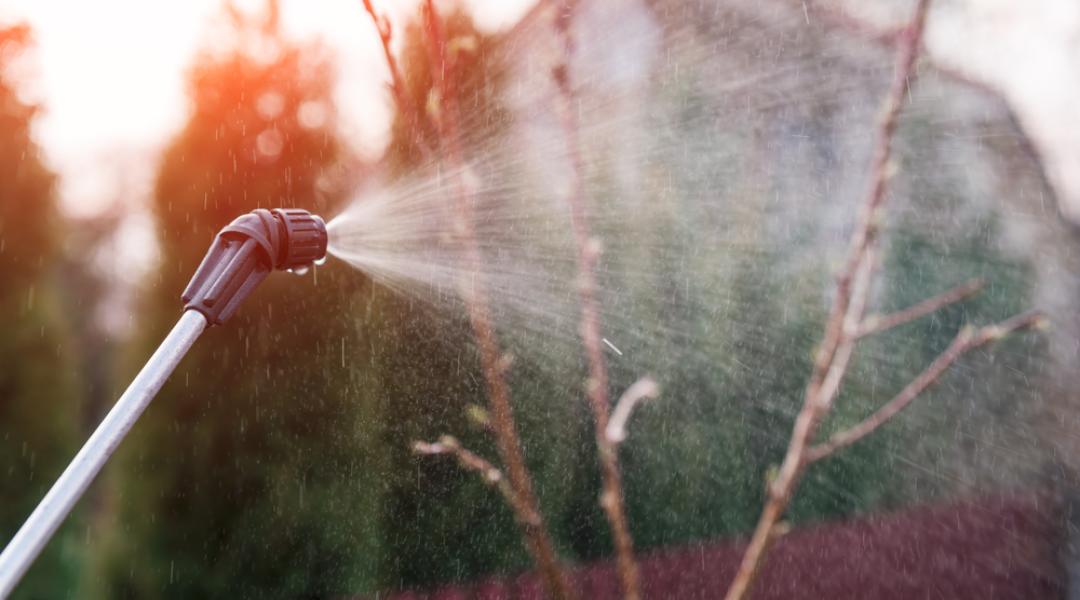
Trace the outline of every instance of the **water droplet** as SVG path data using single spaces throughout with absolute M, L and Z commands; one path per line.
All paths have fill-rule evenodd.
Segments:
M 328 259 L 328 255 L 324 255 L 324 256 L 314 261 L 314 265 L 318 267 L 318 266 L 322 266 L 326 263 Z
M 294 274 L 298 276 L 304 276 L 309 272 L 310 268 L 308 265 L 296 267 L 289 269 L 289 272 Z

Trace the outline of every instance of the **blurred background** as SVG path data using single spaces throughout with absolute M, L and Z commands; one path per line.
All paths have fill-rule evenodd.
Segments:
M 573 75 L 594 231 L 604 244 L 599 292 L 614 396 L 646 373 L 661 383 L 662 398 L 639 409 L 621 451 L 631 529 L 643 557 L 724 543 L 751 530 L 762 505 L 764 475 L 783 455 L 859 200 L 866 186 L 874 125 L 892 70 L 891 36 L 914 6 L 906 0 L 632 0 L 582 0 L 573 21 Z M 180 313 L 179 295 L 218 229 L 255 207 L 298 206 L 332 217 L 357 202 L 427 176 L 435 166 L 421 148 L 434 131 L 396 112 L 378 32 L 359 0 L 58 3 L 0 0 L 0 540 L 10 538 Z M 366 597 L 515 576 L 532 568 L 511 514 L 495 492 L 451 461 L 414 456 L 410 444 L 451 433 L 482 455 L 497 455 L 484 424 L 485 393 L 465 313 L 438 290 L 403 293 L 336 260 L 301 279 L 276 274 L 226 327 L 206 332 L 17 590 L 19 598 Z M 889 398 L 943 349 L 963 323 L 986 324 L 1033 307 L 1047 312 L 1052 327 L 970 354 L 932 392 L 872 438 L 810 471 L 789 515 L 798 526 L 967 502 L 975 513 L 1003 497 L 1039 498 L 1030 512 L 1050 521 L 1044 554 L 1003 554 L 1061 592 L 1070 582 L 1080 389 L 1080 5 L 1071 0 L 940 0 L 930 12 L 924 57 L 900 127 L 877 310 L 900 309 L 975 276 L 988 281 L 980 296 L 865 342 L 825 431 L 849 426 Z M 526 456 L 560 557 L 574 565 L 598 564 L 612 554 L 610 535 L 597 502 L 599 479 L 579 346 L 568 225 L 554 197 L 568 177 L 551 75 L 559 49 L 549 4 L 527 0 L 436 1 L 454 50 L 466 151 L 493 211 L 479 230 L 492 261 L 514 267 L 493 291 L 500 338 L 517 359 L 509 376 Z M 432 114 L 433 67 L 420 24 L 419 0 L 375 3 L 392 25 L 394 49 L 412 102 Z

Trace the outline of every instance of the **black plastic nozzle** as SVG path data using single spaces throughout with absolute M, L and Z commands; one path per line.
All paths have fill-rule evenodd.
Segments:
M 193 309 L 202 313 L 210 325 L 221 325 L 230 318 L 245 298 L 275 269 L 296 269 L 306 267 L 325 257 L 328 240 L 325 223 L 320 217 L 301 209 L 259 209 L 238 218 L 220 232 L 182 295 L 185 310 Z

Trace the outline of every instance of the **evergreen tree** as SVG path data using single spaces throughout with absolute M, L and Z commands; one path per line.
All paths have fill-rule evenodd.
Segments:
M 224 328 L 208 329 L 156 399 L 124 446 L 123 465 L 114 482 L 117 509 L 104 595 L 146 597 L 283 597 L 336 595 L 371 588 L 377 575 L 378 543 L 379 452 L 378 384 L 368 376 L 370 341 L 359 337 L 350 322 L 365 311 L 362 279 L 337 266 L 318 270 L 301 279 L 278 273 L 271 276 Z M 214 234 L 235 217 L 258 207 L 301 207 L 326 216 L 338 200 L 334 191 L 335 169 L 347 158 L 335 134 L 330 63 L 317 47 L 291 43 L 282 37 L 273 4 L 262 22 L 233 12 L 238 47 L 202 55 L 190 75 L 191 117 L 165 152 L 152 201 L 161 245 L 161 265 L 145 298 L 138 358 L 143 360 L 179 317 L 179 295 L 207 249 Z
M 31 125 L 38 109 L 20 99 L 15 81 L 4 71 L 31 39 L 27 26 L 0 27 L 0 499 L 0 539 L 10 539 L 48 489 L 73 454 L 79 419 L 79 400 L 69 346 L 70 336 L 63 320 L 55 278 L 60 241 L 54 174 L 44 165 L 39 148 L 32 138 Z M 76 570 L 68 525 L 52 540 L 17 589 L 16 597 L 61 597 L 72 586 Z

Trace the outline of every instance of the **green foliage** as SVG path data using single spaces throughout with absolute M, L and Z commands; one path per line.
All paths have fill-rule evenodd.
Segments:
M 628 338 L 619 341 L 628 356 L 610 357 L 613 398 L 646 372 L 661 381 L 662 399 L 640 409 L 621 453 L 631 527 L 640 550 L 742 533 L 753 526 L 761 506 L 768 471 L 782 460 L 826 314 L 834 256 L 843 250 L 843 240 L 825 237 L 833 197 L 791 185 L 838 171 L 829 132 L 851 126 L 828 122 L 850 117 L 824 105 L 797 111 L 746 109 L 743 119 L 717 118 L 725 109 L 701 82 L 709 79 L 690 67 L 668 71 L 649 107 L 642 145 L 645 188 L 637 204 L 620 187 L 615 160 L 589 160 L 588 197 L 595 215 L 594 232 L 605 246 L 600 276 L 605 331 Z M 982 297 L 864 343 L 823 435 L 859 421 L 887 400 L 942 350 L 963 322 L 985 323 L 1022 309 L 1031 270 L 999 249 L 993 211 L 978 209 L 982 200 L 961 189 L 954 198 L 941 198 L 956 185 L 914 171 L 899 186 L 877 311 L 905 307 L 976 275 L 995 282 Z M 522 354 L 511 371 L 517 420 L 546 519 L 564 558 L 589 561 L 612 553 L 608 527 L 598 508 L 599 478 L 590 421 L 580 389 L 585 376 L 577 342 L 535 340 L 502 322 L 502 345 Z M 415 477 L 399 479 L 388 522 L 399 524 L 395 558 L 404 587 L 471 578 L 526 567 L 516 531 L 498 495 L 447 459 L 402 460 L 393 472 L 414 471 Z M 999 391 L 956 387 L 958 377 L 950 376 L 943 391 L 928 395 L 925 405 L 946 400 L 927 436 L 926 416 L 915 409 L 868 440 L 811 469 L 789 515 L 796 523 L 836 518 L 922 499 L 930 480 L 939 488 L 953 473 L 945 464 L 924 478 L 903 466 L 958 452 L 947 426 L 967 412 L 973 396 L 990 405 L 1018 406 Z M 467 338 L 465 324 L 439 325 L 406 308 L 403 348 L 424 348 L 419 357 L 408 351 L 392 357 L 385 368 L 397 396 L 445 398 L 445 402 L 413 404 L 393 447 L 450 432 L 490 459 L 497 456 L 485 432 L 470 428 L 465 417 L 469 404 L 485 404 L 470 348 L 446 348 L 430 340 Z M 434 124 L 423 119 L 420 135 L 409 134 L 409 120 L 399 114 L 389 160 L 395 172 L 409 174 L 422 164 L 416 138 L 438 147 Z M 413 103 L 422 107 L 431 95 L 429 69 L 421 31 L 414 29 L 406 42 L 404 67 Z M 468 80 L 481 83 L 467 112 L 477 123 L 500 123 L 496 77 L 469 74 Z M 551 229 L 530 238 L 536 256 L 566 255 L 565 222 L 527 224 Z M 991 366 L 975 359 L 964 362 L 968 382 L 995 375 Z M 505 189 L 521 190 L 528 175 L 511 166 L 502 176 Z M 1010 353 L 1009 363 L 1028 368 L 1038 353 Z M 790 132 L 811 129 L 817 134 L 803 144 L 788 144 Z M 529 363 L 529 345 L 541 345 L 542 369 Z M 930 168 L 934 155 L 919 147 L 918 168 Z M 424 383 L 409 382 L 408 372 L 421 369 L 432 375 Z M 522 191 L 502 202 L 547 201 Z M 572 298 L 573 266 L 552 274 L 566 281 Z M 928 214 L 955 227 L 904 218 Z M 501 74 L 498 65 L 480 62 L 474 68 Z M 585 151 L 603 154 L 618 149 L 588 146 Z
M 37 504 L 73 453 L 79 418 L 79 398 L 70 350 L 71 339 L 62 315 L 55 275 L 59 241 L 54 176 L 44 164 L 30 130 L 37 108 L 20 100 L 16 83 L 4 71 L 29 40 L 30 31 L 24 26 L 0 28 L 0 366 L 0 510 L 0 539 L 9 539 Z M 16 598 L 62 597 L 72 587 L 77 570 L 71 542 L 72 526 L 64 527 L 45 550 L 16 592 Z
M 274 273 L 225 327 L 206 332 L 156 399 L 125 446 L 113 481 L 116 511 L 103 595 L 110 597 L 286 597 L 339 594 L 372 587 L 379 574 L 379 543 L 388 537 L 377 518 L 382 490 L 380 380 L 368 370 L 344 367 L 371 363 L 371 343 L 358 335 L 352 321 L 367 309 L 367 284 L 339 267 L 324 268 L 302 279 Z M 325 215 L 334 202 L 334 170 L 344 158 L 334 131 L 330 66 L 316 47 L 291 44 L 273 29 L 239 34 L 256 36 L 258 55 L 244 47 L 204 56 L 190 75 L 191 119 L 165 153 L 155 190 L 154 207 L 161 244 L 161 267 L 145 294 L 136 364 L 145 358 L 179 316 L 179 294 L 217 231 L 234 217 L 257 207 L 297 206 Z
M 139 424 L 114 480 L 116 514 L 103 595 L 145 597 L 335 595 L 472 580 L 531 568 L 518 528 L 501 496 L 448 457 L 416 457 L 411 443 L 452 433 L 473 451 L 497 463 L 492 436 L 474 416 L 488 402 L 465 318 L 376 287 L 337 265 L 306 281 L 272 277 L 227 327 L 207 333 Z M 827 120 L 849 118 L 816 105 L 803 112 L 754 108 L 745 119 L 727 118 L 694 68 L 663 72 L 643 124 L 642 199 L 632 206 L 620 186 L 616 160 L 589 161 L 588 196 L 597 215 L 593 233 L 604 241 L 600 278 L 605 332 L 616 332 L 626 355 L 610 361 L 612 398 L 646 373 L 660 380 L 662 398 L 639 409 L 621 453 L 632 532 L 641 551 L 745 532 L 757 519 L 768 474 L 783 456 L 826 314 L 833 260 L 847 238 L 829 230 L 835 209 L 827 178 L 838 172 Z M 140 358 L 156 344 L 177 316 L 177 296 L 218 228 L 255 206 L 297 205 L 325 213 L 337 200 L 324 184 L 343 157 L 329 123 L 311 128 L 296 117 L 306 103 L 329 109 L 329 75 L 313 50 L 279 42 L 270 60 L 242 52 L 207 57 L 192 74 L 193 115 L 164 158 L 154 199 L 164 260 L 147 296 Z M 1021 309 L 1032 284 L 1031 268 L 999 249 L 996 215 L 960 186 L 909 175 L 934 163 L 926 148 L 917 148 L 921 162 L 900 176 L 876 310 L 900 309 L 976 275 L 994 282 L 982 297 L 863 343 L 823 435 L 857 422 L 885 401 L 944 348 L 962 322 L 987 322 Z M 1000 367 L 1027 369 L 1038 349 L 1018 346 L 997 361 L 981 353 L 897 421 L 831 460 L 811 468 L 790 512 L 796 523 L 839 517 L 922 498 L 923 489 L 943 488 L 951 465 L 922 478 L 903 464 L 935 465 L 935 457 L 959 455 L 952 431 L 977 399 L 989 409 L 988 428 L 1013 418 L 1024 399 Z M 577 339 L 533 339 L 535 332 L 500 321 L 500 343 L 519 357 L 509 372 L 518 427 L 544 515 L 562 557 L 577 562 L 611 555 L 610 534 L 597 503 L 600 485 L 591 420 L 583 398 L 584 366 Z M 465 157 L 478 160 L 509 120 L 499 98 L 507 66 L 498 62 L 498 42 L 477 32 L 465 15 L 448 17 L 454 98 L 440 98 L 433 89 L 431 51 L 420 26 L 406 28 L 401 62 L 413 115 L 397 114 L 384 167 L 404 178 L 435 169 L 420 148 L 440 149 L 439 125 L 449 101 L 461 106 Z M 566 220 L 527 224 L 538 256 L 566 255 Z M 508 203 L 548 200 L 551 190 L 529 196 L 527 164 L 501 172 Z M 572 299 L 576 266 L 554 265 L 552 276 Z M 817 128 L 808 142 L 792 142 L 791 131 Z
M 483 484 L 475 474 L 462 471 L 450 457 L 415 457 L 409 450 L 415 440 L 433 440 L 448 433 L 459 437 L 467 447 L 497 462 L 497 453 L 490 434 L 469 418 L 469 406 L 488 406 L 470 327 L 463 314 L 434 313 L 429 306 L 385 292 L 374 295 L 377 315 L 368 315 L 359 326 L 375 341 L 373 369 L 378 372 L 388 406 L 384 445 L 390 467 L 382 474 L 388 494 L 383 517 L 394 533 L 387 540 L 384 573 L 389 586 L 428 586 L 448 581 L 473 579 L 493 572 L 514 572 L 530 566 L 512 513 L 498 494 Z M 436 166 L 425 162 L 424 147 L 437 153 L 444 144 L 439 132 L 448 105 L 461 107 L 462 148 L 471 159 L 485 137 L 494 135 L 506 116 L 498 101 L 499 71 L 492 55 L 494 40 L 476 30 L 470 18 L 460 11 L 441 16 L 448 47 L 450 98 L 440 98 L 434 84 L 430 44 L 421 22 L 411 23 L 404 31 L 401 63 L 411 114 L 396 113 L 385 166 L 394 174 L 407 177 Z M 512 375 L 519 428 L 545 509 L 562 502 L 558 492 L 568 464 L 549 415 L 538 413 L 547 403 L 534 398 L 551 390 L 535 376 L 515 370 Z M 534 389 L 532 399 L 519 392 Z
M 498 100 L 504 72 L 498 61 L 499 40 L 478 31 L 469 15 L 459 8 L 439 17 L 447 45 L 445 75 L 447 98 L 441 98 L 434 76 L 432 49 L 421 16 L 406 27 L 400 59 L 401 73 L 404 80 L 404 110 L 396 112 L 391 128 L 392 140 L 387 152 L 386 163 L 394 174 L 407 175 L 414 169 L 433 166 L 425 163 L 424 147 L 432 151 L 445 150 L 440 129 L 447 126 L 447 118 L 456 118 L 463 151 L 470 156 L 504 128 L 508 120 L 508 113 Z M 455 106 L 459 109 L 453 117 L 446 111 Z

